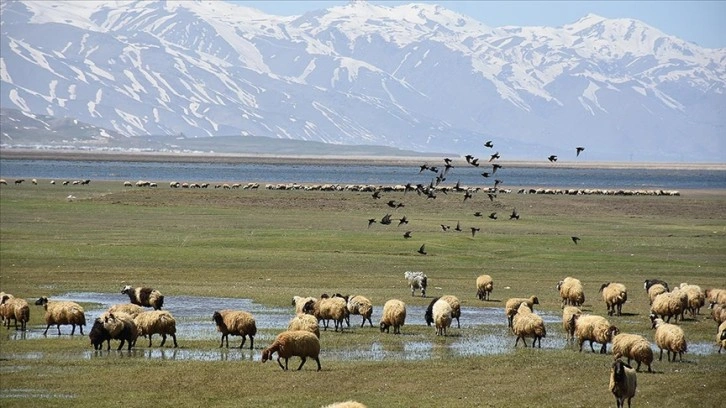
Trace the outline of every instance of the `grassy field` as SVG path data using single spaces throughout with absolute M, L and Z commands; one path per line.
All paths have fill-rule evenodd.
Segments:
M 386 299 L 399 298 L 411 305 L 427 306 L 432 296 L 452 294 L 461 298 L 464 308 L 502 308 L 507 297 L 539 296 L 539 309 L 560 314 L 560 301 L 554 285 L 565 276 L 577 276 L 586 287 L 586 312 L 605 315 L 605 305 L 596 292 L 603 282 L 618 281 L 630 288 L 624 316 L 609 318 L 624 332 L 640 333 L 652 340 L 644 282 L 648 277 L 726 289 L 726 192 L 683 191 L 680 197 L 624 196 L 565 196 L 502 194 L 492 203 L 482 193 L 465 202 L 462 194 L 439 194 L 435 201 L 409 193 L 382 193 L 383 199 L 374 201 L 370 193 L 211 189 L 125 188 L 118 182 L 93 182 L 88 186 L 59 186 L 40 179 L 38 185 L 0 185 L 0 290 L 29 299 L 72 292 L 117 293 L 124 283 L 157 288 L 169 298 L 180 295 L 247 298 L 269 306 L 289 308 L 292 295 L 318 296 L 322 293 L 364 294 L 375 303 L 374 324 Z M 560 349 L 514 349 L 514 336 L 505 335 L 512 346 L 511 353 L 457 357 L 447 351 L 462 329 L 451 328 L 451 338 L 435 338 L 433 328 L 407 324 L 401 336 L 381 334 L 376 328 L 354 328 L 343 334 L 322 333 L 322 349 L 369 347 L 373 341 L 395 350 L 405 342 L 424 340 L 435 343 L 432 359 L 409 361 L 322 361 L 323 372 L 315 372 L 310 361 L 301 372 L 284 372 L 275 364 L 256 361 L 191 361 L 142 357 L 147 345 L 140 340 L 136 351 L 104 353 L 84 359 L 90 348 L 87 336 L 50 336 L 38 339 L 12 340 L 14 329 L 0 331 L 0 406 L 9 407 L 34 405 L 87 407 L 153 404 L 157 406 L 319 406 L 352 398 L 372 407 L 406 406 L 429 407 L 495 406 L 590 407 L 615 406 L 607 385 L 612 356 L 578 352 L 571 345 Z M 654 362 L 655 373 L 640 373 L 634 406 L 685 407 L 717 407 L 726 399 L 726 355 L 716 355 L 715 324 L 705 308 L 697 318 L 682 322 L 689 342 L 713 344 L 707 353 L 686 353 L 683 363 Z M 402 276 L 405 270 L 424 270 L 430 278 L 429 298 L 412 298 Z M 494 301 L 482 302 L 475 298 L 474 280 L 484 272 L 495 278 Z M 217 349 L 217 340 L 186 340 L 178 333 L 182 349 Z M 43 331 L 42 308 L 31 306 L 31 332 Z M 393 214 L 393 225 L 368 224 L 369 217 L 379 220 L 387 213 Z M 396 211 L 385 205 L 391 198 L 406 205 Z M 550 336 L 562 335 L 560 325 L 548 325 Z M 488 335 L 490 327 L 473 327 L 474 334 Z M 515 206 L 522 218 L 510 221 L 508 216 Z M 396 219 L 405 215 L 410 223 L 399 227 Z M 255 354 L 269 344 L 256 340 Z M 425 242 L 428 256 L 415 252 Z M 495 221 L 485 217 L 495 210 L 500 218 Z M 575 234 L 582 239 L 577 246 L 569 238 Z M 407 240 L 401 235 L 409 229 L 414 237 Z M 472 238 L 470 226 L 482 229 Z M 458 221 L 465 231 L 453 231 Z M 453 227 L 444 233 L 441 223 Z M 274 336 L 278 329 L 261 335 Z

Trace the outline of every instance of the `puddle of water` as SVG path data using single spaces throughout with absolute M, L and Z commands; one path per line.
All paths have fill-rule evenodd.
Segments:
M 23 389 L 7 389 L 5 390 L 0 390 L 0 398 L 23 398 L 21 399 L 30 398 L 55 399 L 70 399 L 75 398 L 75 395 L 69 394 L 65 394 L 49 393 L 45 390 Z

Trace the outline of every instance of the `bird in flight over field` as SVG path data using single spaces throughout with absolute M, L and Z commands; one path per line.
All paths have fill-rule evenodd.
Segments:
M 576 156 L 579 156 L 580 153 L 586 149 L 583 147 L 576 147 Z
M 579 240 L 580 240 L 580 238 L 576 236 L 572 236 L 571 238 L 573 242 L 577 245 Z
M 497 213 L 495 212 L 493 212 L 487 217 L 493 220 L 496 220 L 497 218 Z
M 472 237 L 474 237 L 476 233 L 476 232 L 480 231 L 480 228 L 475 227 L 471 227 L 471 231 Z
M 411 238 L 412 237 L 411 235 L 412 231 L 406 231 L 403 235 L 404 238 L 407 239 Z
M 425 255 L 428 253 L 425 250 L 425 244 L 422 244 L 420 248 L 419 248 L 417 252 L 420 254 Z
M 368 222 L 368 228 L 370 228 L 370 226 L 374 223 L 376 223 L 376 219 L 369 219 Z
M 495 159 L 499 159 L 500 157 L 499 153 L 497 151 L 496 153 L 491 155 L 490 158 L 489 162 L 493 161 Z
M 549 161 L 552 162 L 556 162 L 557 160 L 557 156 L 555 155 L 550 155 L 548 158 Z
M 512 214 L 510 216 L 510 220 L 513 219 L 519 220 L 520 217 L 518 213 L 515 208 L 514 210 L 513 208 Z
M 493 148 L 494 145 L 493 144 L 491 140 L 490 140 L 486 142 L 485 142 L 484 146 L 489 148 Z

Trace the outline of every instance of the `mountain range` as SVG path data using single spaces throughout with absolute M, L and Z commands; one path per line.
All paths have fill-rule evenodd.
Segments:
M 684 41 L 634 19 L 608 19 L 591 14 L 563 27 L 489 27 L 484 23 L 434 4 L 412 4 L 390 7 L 360 1 L 290 17 L 273 16 L 235 3 L 216 1 L 3 1 L 0 7 L 0 107 L 89 125 L 82 139 L 97 147 L 130 145 L 143 146 L 150 138 L 196 140 L 207 149 L 231 145 L 252 136 L 320 142 L 338 145 L 377 145 L 409 150 L 484 155 L 483 141 L 492 140 L 503 159 L 544 159 L 553 154 L 565 160 L 726 162 L 726 49 L 709 49 Z M 0 144 L 5 148 L 36 143 L 17 127 L 2 125 Z M 587 147 L 576 159 L 575 146 Z

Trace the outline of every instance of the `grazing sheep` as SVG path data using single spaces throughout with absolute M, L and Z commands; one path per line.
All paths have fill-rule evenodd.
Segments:
M 292 301 L 292 306 L 295 306 L 295 310 L 296 314 L 300 314 L 303 313 L 303 309 L 306 303 L 307 303 L 312 300 L 313 301 L 317 301 L 317 299 L 313 297 L 309 297 L 293 296 Z
M 717 343 L 719 344 L 719 348 L 718 353 L 721 353 L 721 349 L 726 348 L 726 322 L 722 322 L 719 327 L 718 329 L 716 339 L 717 337 Z
M 225 310 L 221 310 L 213 312 L 213 319 L 218 331 L 222 333 L 220 344 L 220 349 L 223 345 L 226 338 L 226 347 L 229 348 L 229 335 L 241 336 L 242 340 L 239 349 L 243 347 L 248 335 L 250 339 L 250 349 L 253 349 L 254 337 L 257 331 L 255 318 L 249 313 L 245 311 Z
M 362 317 L 361 327 L 363 327 L 366 320 L 369 322 L 370 327 L 373 327 L 371 319 L 373 309 L 371 301 L 367 298 L 363 296 L 359 295 L 354 295 L 348 299 L 347 304 L 347 308 L 350 315 L 361 315 Z
M 668 291 L 664 285 L 660 284 L 654 284 L 648 288 L 647 291 L 649 298 L 650 305 L 652 305 L 655 298 L 659 295 L 665 293 L 669 292 Z
M 513 317 L 512 329 L 517 338 L 515 342 L 515 349 L 520 338 L 521 338 L 525 347 L 527 347 L 526 341 L 526 337 L 532 337 L 533 339 L 532 348 L 537 344 L 540 349 L 541 347 L 541 339 L 546 337 L 546 331 L 543 319 L 532 311 L 528 305 L 523 302 L 518 308 L 517 312 Z
M 687 352 L 687 344 L 684 332 L 681 327 L 674 324 L 667 323 L 653 314 L 651 314 L 650 318 L 652 322 L 652 328 L 656 329 L 655 336 L 655 342 L 660 350 L 660 354 L 659 361 L 662 361 L 662 353 L 665 348 L 666 350 L 669 363 L 671 360 L 671 351 L 673 354 L 673 361 L 675 362 L 676 352 L 682 362 L 682 353 Z
M 617 315 L 621 316 L 622 306 L 627 300 L 627 288 L 622 283 L 613 283 L 609 282 L 602 285 L 599 290 L 606 304 L 609 316 L 615 314 L 617 308 Z
M 562 302 L 562 308 L 568 305 L 579 307 L 584 303 L 585 297 L 582 283 L 577 278 L 567 277 L 556 284 L 556 289 L 559 291 Z
M 414 296 L 416 288 L 421 291 L 421 296 L 424 297 L 426 296 L 427 280 L 427 276 L 422 272 L 417 272 L 407 271 L 404 273 L 404 277 L 407 281 L 411 289 L 411 295 Z
M 710 289 L 706 289 L 704 293 L 706 298 L 709 303 L 714 302 L 719 304 L 726 305 L 726 289 L 708 288 Z
M 631 399 L 635 396 L 637 385 L 636 371 L 632 369 L 632 367 L 624 363 L 619 359 L 612 364 L 609 386 L 610 390 L 616 398 L 617 408 L 624 408 L 624 405 L 626 398 L 628 403 L 628 407 L 631 408 Z
M 385 331 L 390 334 L 390 326 L 393 326 L 394 330 L 394 334 L 400 334 L 400 328 L 405 324 L 406 312 L 406 308 L 405 303 L 397 299 L 390 299 L 384 305 L 381 320 L 379 326 L 381 332 Z
M 164 296 L 157 290 L 150 288 L 142 287 L 132 288 L 129 284 L 122 289 L 121 293 L 129 295 L 130 303 L 146 307 L 151 307 L 155 310 L 159 310 L 162 308 L 164 300 Z
M 324 330 L 327 330 L 328 326 L 328 322 L 331 318 L 334 322 L 335 331 L 337 332 L 339 327 L 342 333 L 343 330 L 343 322 L 348 314 L 347 303 L 343 298 L 335 297 L 331 298 L 323 297 L 316 301 L 311 300 L 307 302 L 303 308 L 303 312 L 315 316 L 320 321 L 322 320 L 324 324 Z
M 126 342 L 129 352 L 135 344 L 139 333 L 133 316 L 129 314 L 121 312 L 105 312 L 95 320 L 89 336 L 92 344 L 96 350 L 100 350 L 104 339 L 107 343 L 107 349 L 110 350 L 110 340 L 114 339 L 121 340 L 117 350 L 121 350 Z M 100 321 L 101 327 L 96 324 Z
M 153 334 L 160 334 L 162 337 L 160 348 L 164 346 L 168 334 L 173 338 L 174 348 L 178 347 L 176 336 L 176 321 L 172 315 L 167 311 L 153 310 L 155 311 L 146 311 L 137 315 L 134 319 L 138 329 L 138 335 L 146 337 L 148 334 L 149 342 L 148 348 L 152 346 L 152 338 Z
M 107 342 L 108 346 L 108 350 L 110 350 L 110 342 L 111 338 L 110 334 L 104 327 L 103 322 L 100 318 L 96 318 L 89 333 L 89 338 L 94 349 L 95 350 L 102 350 L 103 342 Z
M 349 400 L 344 402 L 335 403 L 322 407 L 323 408 L 365 408 L 367 407 L 363 404 L 356 401 Z
M 274 353 L 278 354 L 277 362 L 284 371 L 288 370 L 288 361 L 290 357 L 296 356 L 301 358 L 301 362 L 297 370 L 301 370 L 307 359 L 309 357 L 315 360 L 317 364 L 317 371 L 321 371 L 321 366 L 319 358 L 320 348 L 320 343 L 318 338 L 311 332 L 303 330 L 297 331 L 286 331 L 279 334 L 276 338 L 273 344 L 263 350 L 261 361 L 263 363 L 272 358 Z M 281 362 L 282 357 L 286 360 L 284 367 Z
M 584 341 L 588 340 L 590 344 L 591 350 L 594 354 L 593 342 L 602 344 L 599 354 L 606 354 L 607 350 L 607 343 L 611 342 L 614 336 L 618 334 L 619 330 L 615 326 L 611 325 L 607 319 L 603 317 L 595 315 L 586 315 L 574 315 L 572 318 L 575 328 L 574 336 L 578 338 L 579 350 L 581 352 Z
M 446 336 L 447 332 L 447 328 L 451 325 L 452 320 L 452 316 L 453 310 L 451 306 L 446 300 L 439 298 L 432 306 L 432 319 L 434 323 L 436 331 L 437 336 L 441 335 Z
M 705 304 L 705 294 L 698 285 L 690 285 L 686 283 L 681 283 L 680 290 L 686 293 L 687 297 L 687 309 L 691 314 L 692 317 L 695 318 L 697 314 L 700 314 L 700 310 Z
M 644 281 L 644 287 L 647 292 L 650 288 L 652 286 L 655 284 L 659 284 L 663 286 L 666 290 L 666 291 L 670 291 L 668 284 L 664 281 L 659 279 L 649 279 Z
M 305 330 L 309 331 L 314 334 L 319 338 L 320 336 L 318 321 L 314 316 L 307 314 L 301 313 L 298 314 L 290 320 L 287 330 L 290 331 L 301 330 Z
M 45 312 L 44 319 L 47 325 L 44 335 L 47 335 L 48 328 L 52 325 L 57 325 L 58 335 L 60 335 L 60 325 L 72 325 L 72 330 L 71 335 L 74 335 L 76 325 L 79 325 L 80 334 L 83 335 L 83 328 L 86 324 L 84 310 L 81 306 L 74 302 L 68 301 L 56 301 L 50 302 L 47 297 L 41 297 L 34 304 L 44 306 Z
M 636 371 L 640 370 L 641 363 L 645 363 L 648 367 L 648 372 L 652 372 L 651 366 L 653 359 L 653 351 L 650 342 L 643 336 L 635 334 L 622 333 L 615 336 L 612 341 L 612 351 L 615 361 L 621 357 L 626 357 L 629 365 L 633 358 L 637 363 Z
M 7 300 L 14 298 L 14 296 L 10 294 L 6 294 L 5 292 L 0 292 L 0 318 L 3 323 L 10 317 L 11 309 L 8 303 L 7 305 Z
M 8 329 L 10 328 L 10 319 L 14 320 L 15 329 L 18 330 L 18 322 L 20 322 L 20 330 L 25 332 L 30 316 L 30 309 L 27 301 L 21 298 L 16 298 L 6 294 L 0 298 L 0 302 L 3 308 L 0 313 L 5 321 L 5 324 Z
M 528 307 L 532 310 L 534 309 L 533 305 L 539 304 L 539 300 L 536 296 L 532 296 L 529 298 L 512 298 L 508 299 L 505 305 L 505 313 L 507 317 L 508 321 L 508 327 L 512 328 L 512 321 L 515 314 L 516 314 L 519 307 L 522 303 L 526 303 Z
M 566 340 L 569 341 L 574 340 L 574 332 L 575 328 L 573 319 L 572 318 L 573 316 L 583 314 L 580 308 L 573 306 L 565 306 L 563 310 L 563 328 L 566 334 Z
M 490 275 L 480 275 L 476 280 L 477 294 L 478 300 L 490 300 L 490 295 L 493 290 L 493 281 Z
M 677 321 L 679 316 L 684 312 L 684 307 L 687 303 L 687 295 L 683 292 L 678 291 L 674 289 L 674 291 L 661 294 L 655 297 L 651 306 L 651 313 L 659 316 L 669 322 L 671 317 L 675 317 L 675 321 Z M 686 295 L 685 303 L 684 305 L 684 300 L 680 295 Z
M 425 320 L 428 326 L 431 326 L 435 321 L 433 310 L 433 307 L 437 300 L 441 299 L 449 303 L 452 309 L 452 320 L 454 317 L 457 321 L 457 327 L 460 328 L 461 304 L 459 300 L 456 296 L 450 295 L 445 295 L 438 298 L 433 299 L 430 303 L 425 313 Z
M 726 305 L 720 304 L 715 302 L 711 302 L 709 307 L 711 310 L 711 315 L 714 321 L 718 324 L 720 324 L 726 321 Z
M 139 305 L 128 303 L 123 304 L 119 304 L 113 305 L 106 311 L 112 313 L 124 313 L 129 314 L 132 318 L 137 316 L 137 315 L 145 310 Z

